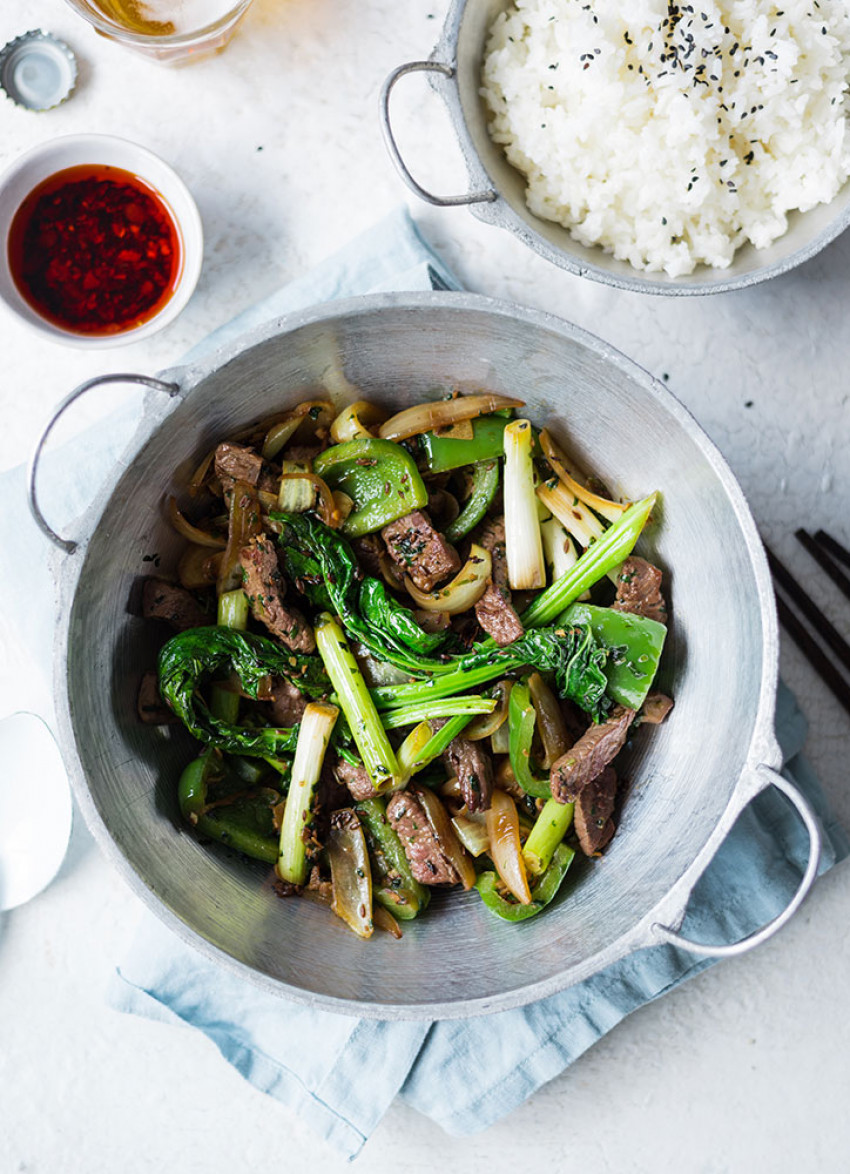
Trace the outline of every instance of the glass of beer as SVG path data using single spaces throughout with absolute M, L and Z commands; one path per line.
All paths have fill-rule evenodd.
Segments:
M 252 0 L 65 0 L 102 35 L 164 64 L 184 64 L 220 51 L 225 47 Z

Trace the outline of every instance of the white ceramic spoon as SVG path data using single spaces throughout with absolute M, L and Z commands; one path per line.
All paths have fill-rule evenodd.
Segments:
M 28 901 L 44 889 L 55 877 L 65 856 L 71 832 L 72 810 L 70 787 L 59 749 L 47 725 L 33 713 L 21 712 L 0 721 L 0 910 L 12 909 Z

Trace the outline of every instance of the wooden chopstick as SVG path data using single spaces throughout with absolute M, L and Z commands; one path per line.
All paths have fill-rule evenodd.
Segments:
M 809 622 L 822 639 L 828 648 L 846 667 L 850 670 L 850 645 L 809 597 L 772 551 L 765 547 L 770 567 L 775 581 L 783 590 Z
M 779 619 L 782 625 L 806 657 L 845 710 L 850 714 L 850 686 L 821 649 L 777 591 L 776 600 Z
M 838 587 L 846 597 L 850 600 L 850 578 L 835 564 L 827 551 L 803 529 L 798 529 L 795 533 L 798 540 Z
M 826 532 L 822 530 L 818 530 L 815 534 L 815 539 L 827 553 L 831 555 L 835 561 L 841 562 L 850 568 L 850 551 Z

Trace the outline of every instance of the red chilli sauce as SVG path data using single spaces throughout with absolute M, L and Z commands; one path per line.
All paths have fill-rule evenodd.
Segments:
M 85 335 L 106 335 L 132 329 L 152 319 L 172 297 L 182 273 L 181 239 L 173 215 L 160 195 L 142 179 L 122 169 L 103 165 L 85 165 L 64 169 L 44 180 L 27 196 L 13 217 L 8 238 L 9 266 L 19 292 L 40 315 L 61 328 Z

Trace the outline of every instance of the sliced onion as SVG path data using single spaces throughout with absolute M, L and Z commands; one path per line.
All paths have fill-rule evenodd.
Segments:
M 191 496 L 196 496 L 204 485 L 215 457 L 216 448 L 212 448 L 206 455 L 190 478 L 188 486 L 188 490 Z
M 448 779 L 440 788 L 440 793 L 443 797 L 451 799 L 462 799 L 462 790 L 458 776 L 454 775 Z
M 180 511 L 174 496 L 169 496 L 168 501 L 168 513 L 171 524 L 176 531 L 193 543 L 215 550 L 224 550 L 227 544 L 221 536 L 214 535 L 190 523 Z
M 333 888 L 332 910 L 361 938 L 369 938 L 373 933 L 371 871 L 365 839 L 358 819 L 353 809 L 347 808 L 333 812 L 326 845 L 330 863 Z
M 398 413 L 381 425 L 378 435 L 383 439 L 400 440 L 425 432 L 448 427 L 460 421 L 468 420 L 503 409 L 521 407 L 525 402 L 515 398 L 488 393 L 419 404 Z
M 529 677 L 528 684 L 530 694 L 536 714 L 536 722 L 544 750 L 541 765 L 547 770 L 571 747 L 572 742 L 566 728 L 559 703 L 553 692 L 546 684 L 539 673 L 536 672 Z
M 605 530 L 598 517 L 561 482 L 553 478 L 538 484 L 536 491 L 537 497 L 564 526 L 571 535 L 585 548 L 601 537 Z
M 338 528 L 344 519 L 327 484 L 323 479 L 312 473 L 284 473 L 281 478 L 281 505 L 285 495 L 285 482 L 302 480 L 309 482 L 318 500 L 316 505 L 317 511 L 322 521 L 331 528 Z
M 373 913 L 372 917 L 374 928 L 389 933 L 397 940 L 402 938 L 403 934 L 398 922 L 386 907 L 376 902 L 373 907 Z
M 210 547 L 191 543 L 185 550 L 179 561 L 177 569 L 178 578 L 182 586 L 188 590 L 196 590 L 210 586 L 217 581 L 222 555 L 221 551 L 211 551 Z
M 381 575 L 386 585 L 395 591 L 400 591 L 404 589 L 404 578 L 403 574 L 397 565 L 386 552 L 382 552 L 378 559 Z
M 533 430 L 528 420 L 515 420 L 506 426 L 504 432 L 504 451 L 505 457 L 503 478 L 505 538 L 505 548 L 509 585 L 514 590 L 536 589 L 545 586 L 546 574 L 539 523 L 538 499 L 535 493 L 533 455 Z
M 463 612 L 474 606 L 485 592 L 491 575 L 491 557 L 489 552 L 476 544 L 472 544 L 467 562 L 454 579 L 447 585 L 429 593 L 420 591 L 408 576 L 404 577 L 404 587 L 420 608 L 430 611 L 441 611 L 453 615 Z
M 387 413 L 377 406 L 367 401 L 359 400 L 349 405 L 340 412 L 330 425 L 330 438 L 336 444 L 342 443 L 355 439 L 374 439 L 375 433 L 373 426 L 382 424 L 387 418 Z
M 508 708 L 511 684 L 508 680 L 502 680 L 495 686 L 498 693 L 498 705 L 490 714 L 484 714 L 474 719 L 463 731 L 463 737 L 471 741 L 475 741 L 490 737 L 505 723 L 508 715 Z
M 236 481 L 231 489 L 228 540 L 220 567 L 217 588 L 219 594 L 237 589 L 242 583 L 240 555 L 243 548 L 261 532 L 261 522 L 260 507 L 255 487 L 246 482 Z
M 476 875 L 472 861 L 461 844 L 452 826 L 451 821 L 441 802 L 433 792 L 424 787 L 414 787 L 413 792 L 420 801 L 429 823 L 442 851 L 455 869 L 465 890 L 471 889 L 475 883 Z
M 342 522 L 351 514 L 354 507 L 354 500 L 347 494 L 340 490 L 333 490 L 332 495 L 334 503 Z
M 491 736 L 491 748 L 493 753 L 497 755 L 507 755 L 509 752 L 509 722 L 504 722 Z
M 305 439 L 309 435 L 317 435 L 328 427 L 334 415 L 333 404 L 327 400 L 312 400 L 300 403 L 292 411 L 272 425 L 266 434 L 262 447 L 262 454 L 265 460 L 271 459 L 279 452 L 294 438 L 296 433 L 300 431 L 302 435 L 298 439 Z
M 508 755 L 506 754 L 496 765 L 494 772 L 494 786 L 519 800 L 524 799 L 525 793 L 517 781 Z
M 490 807 L 486 813 L 486 822 L 490 843 L 489 854 L 501 879 L 513 896 L 522 904 L 530 904 L 532 899 L 528 883 L 526 868 L 522 856 L 518 813 L 513 799 L 506 792 L 496 789 L 493 793 Z
M 462 845 L 472 856 L 476 858 L 489 851 L 489 836 L 487 830 L 485 812 L 472 814 L 466 813 L 456 815 L 452 820 L 452 825 Z
M 540 446 L 548 462 L 568 490 L 577 498 L 610 522 L 615 522 L 628 507 L 628 503 L 623 504 L 611 501 L 596 494 L 581 485 L 569 472 L 567 466 L 567 457 L 555 443 L 547 429 L 542 429 L 539 438 Z

